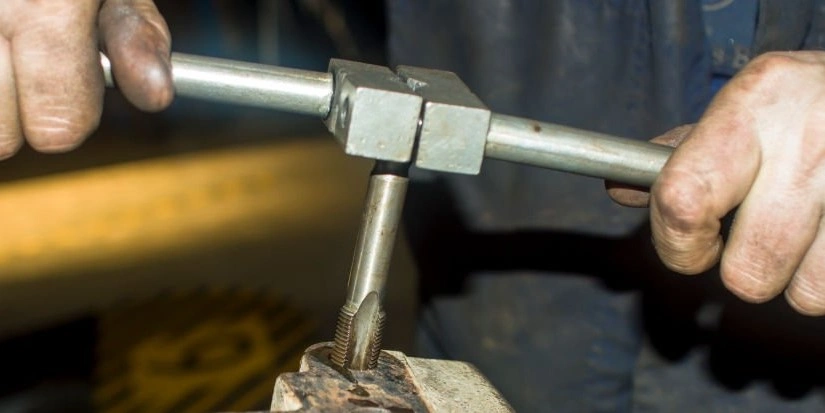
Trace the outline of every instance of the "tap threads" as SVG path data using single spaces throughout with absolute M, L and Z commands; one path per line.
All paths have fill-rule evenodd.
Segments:
M 366 360 L 366 364 L 353 363 L 357 344 L 355 326 L 356 312 L 351 306 L 345 305 L 339 311 L 335 333 L 333 350 L 330 356 L 331 361 L 336 365 L 342 368 L 357 370 L 374 369 L 377 365 L 380 354 L 384 326 L 386 317 L 384 311 L 378 311 L 375 321 L 375 325 L 372 330 L 373 334 L 366 343 L 368 359 Z

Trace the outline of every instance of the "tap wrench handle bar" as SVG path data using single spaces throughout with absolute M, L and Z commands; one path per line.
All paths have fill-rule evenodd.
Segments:
M 330 73 L 309 71 L 177 53 L 172 53 L 171 59 L 173 79 L 176 95 L 211 101 L 272 109 L 315 116 L 322 118 L 326 117 L 330 109 L 333 92 L 333 79 Z M 107 86 L 114 87 L 111 63 L 105 55 L 101 54 L 101 61 Z
M 485 157 L 509 161 L 584 175 L 640 186 L 650 186 L 673 150 L 666 146 L 616 137 L 599 133 L 499 114 L 493 114 L 485 145 Z M 173 53 L 171 59 L 176 95 L 212 101 L 273 109 L 325 118 L 330 110 L 334 89 L 333 78 L 330 73 L 309 71 L 177 53 Z M 114 86 L 110 61 L 101 53 L 101 61 L 108 86 Z
M 560 125 L 538 122 L 533 120 L 497 114 L 493 114 L 485 145 L 485 157 L 542 167 L 644 187 L 650 188 L 674 149 L 664 145 L 618 137 Z

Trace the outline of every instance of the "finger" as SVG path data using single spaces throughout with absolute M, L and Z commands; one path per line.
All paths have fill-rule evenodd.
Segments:
M 819 215 L 810 221 L 808 225 L 816 234 L 811 245 L 805 253 L 785 293 L 786 298 L 790 305 L 800 313 L 808 315 L 825 315 L 825 234 L 825 218 L 823 212 L 824 205 L 821 201 L 816 203 L 819 208 Z M 825 188 L 825 173 L 819 171 L 818 167 L 824 154 L 815 150 L 816 146 L 804 141 L 798 148 L 796 152 L 804 150 L 808 154 L 813 154 L 812 160 L 807 162 L 798 159 L 792 165 L 797 169 L 801 170 L 802 176 L 810 177 L 808 194 L 821 192 L 821 188 Z M 825 134 L 824 119 L 821 111 L 815 111 L 812 116 L 812 126 L 805 127 L 806 136 L 817 141 Z M 820 191 L 813 191 L 818 187 Z
M 96 44 L 95 21 L 99 3 L 95 0 L 56 0 L 47 2 L 28 2 L 20 10 L 12 37 L 12 58 L 18 95 L 18 102 L 23 132 L 30 144 L 38 150 L 51 152 L 67 150 L 77 146 L 97 127 L 102 109 L 103 79 Z
M 803 314 L 814 316 L 825 315 L 825 236 L 820 235 L 815 238 L 794 275 L 790 284 L 785 292 L 786 299 L 793 308 Z M 818 229 L 822 231 L 825 226 L 821 222 Z
M 171 71 L 170 55 L 171 37 L 166 23 L 151 0 L 106 0 L 101 9 L 99 21 L 103 47 L 112 63 L 113 76 L 123 94 L 137 107 L 146 111 L 156 111 L 164 109 L 171 103 L 174 92 Z
M 823 90 L 821 86 L 822 68 L 785 55 L 762 61 L 782 63 L 782 74 L 769 73 L 762 77 L 768 81 L 752 90 L 754 98 L 749 108 L 757 114 L 753 119 L 760 133 L 761 149 L 761 166 L 747 197 L 739 209 L 722 262 L 721 275 L 728 289 L 746 300 L 760 302 L 771 298 L 783 290 L 799 266 L 816 237 L 822 214 L 822 198 L 817 196 L 825 186 L 825 175 L 821 171 L 825 148 L 820 142 L 825 130 L 821 105 L 816 103 Z M 794 99 L 778 99 L 777 84 L 783 84 L 782 91 Z M 745 74 L 759 73 L 760 66 L 755 69 Z M 793 79 L 809 79 L 800 83 Z M 764 73 L 767 66 L 761 67 Z
M 759 169 L 760 149 L 750 112 L 737 110 L 740 104 L 733 96 L 728 96 L 718 104 L 712 104 L 705 116 L 695 127 L 690 136 L 674 153 L 668 161 L 651 189 L 651 227 L 657 252 L 666 266 L 675 271 L 686 274 L 696 274 L 708 269 L 718 262 L 722 247 L 722 240 L 720 234 L 720 220 L 744 199 Z
M 613 200 L 621 205 L 631 207 L 648 207 L 650 196 L 647 189 L 615 182 L 611 181 L 604 181 L 608 194 Z M 693 129 L 694 124 L 688 124 L 672 129 L 664 134 L 650 140 L 650 142 L 675 147 L 679 146 L 688 136 Z
M 21 146 L 23 141 L 18 119 L 17 96 L 15 88 L 14 75 L 12 66 L 10 44 L 7 39 L 0 37 L 0 159 L 5 159 L 15 154 Z
M 778 295 L 788 284 L 816 236 L 821 214 L 820 203 L 810 202 L 810 188 L 793 182 L 794 166 L 784 164 L 773 171 L 773 163 L 763 166 L 747 198 L 738 209 L 721 263 L 721 275 L 724 283 L 729 290 L 744 300 L 752 302 L 764 302 Z

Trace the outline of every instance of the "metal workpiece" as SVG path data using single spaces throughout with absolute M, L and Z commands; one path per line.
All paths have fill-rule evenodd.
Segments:
M 403 352 L 382 351 L 375 369 L 363 371 L 342 371 L 329 363 L 329 355 L 332 350 L 332 343 L 319 343 L 308 348 L 301 360 L 299 372 L 280 374 L 274 387 L 271 412 L 385 412 L 440 413 L 470 412 L 509 413 L 514 411 L 512 407 L 482 374 L 472 366 L 464 362 L 407 357 Z
M 337 59 L 331 59 L 328 69 L 334 77 L 335 91 L 330 112 L 326 120 L 327 127 L 343 146 L 347 154 L 379 160 L 397 162 L 410 162 L 413 153 L 423 99 L 412 91 L 397 75 L 385 67 Z
M 629 139 L 516 117 L 494 114 L 492 118 L 485 148 L 485 157 L 525 164 L 646 187 L 651 186 L 674 149 L 667 146 Z
M 171 56 L 172 69 L 176 95 L 211 101 L 272 109 L 326 118 L 330 110 L 333 93 L 333 79 L 330 73 L 309 71 L 176 53 Z M 101 54 L 101 60 L 107 85 L 113 86 L 114 82 L 111 70 L 111 63 L 106 56 Z
M 382 304 L 391 260 L 401 220 L 403 207 L 408 184 L 407 171 L 409 165 L 385 162 L 377 162 L 370 178 L 363 215 L 350 270 L 345 304 L 341 308 L 335 334 L 335 348 L 332 355 L 333 362 L 343 368 L 358 370 L 373 368 L 377 360 L 385 317 Z
M 419 168 L 452 173 L 467 174 L 479 174 L 484 156 L 485 144 L 490 122 L 491 112 L 476 95 L 472 92 L 454 72 L 405 66 L 398 66 L 397 71 L 411 89 L 424 98 L 424 104 L 415 163 Z

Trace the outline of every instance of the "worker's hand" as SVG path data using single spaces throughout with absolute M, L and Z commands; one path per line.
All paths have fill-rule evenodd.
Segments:
M 825 52 L 784 52 L 767 54 L 756 58 L 723 88 L 695 127 L 678 129 L 658 139 L 675 144 L 683 139 L 652 188 L 649 204 L 656 251 L 668 267 L 680 273 L 693 274 L 707 270 L 721 259 L 721 275 L 727 288 L 743 299 L 752 302 L 764 302 L 783 292 L 791 305 L 802 314 L 825 315 L 825 226 L 822 221 L 825 210 Z M 638 205 L 646 203 L 646 197 L 637 192 L 613 188 L 610 194 L 622 204 Z M 720 219 L 739 206 L 725 246 L 720 235 Z
M 25 139 L 36 149 L 48 152 L 64 151 L 76 147 L 97 127 L 101 113 L 104 83 L 98 50 L 103 49 L 111 59 L 115 79 L 124 95 L 140 109 L 151 111 L 163 109 L 170 103 L 173 95 L 170 67 L 170 36 L 166 24 L 151 0 L 2 0 L 0 7 L 0 158 L 9 157 L 19 149 Z

